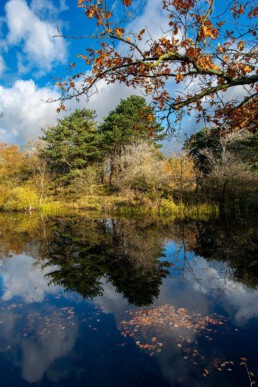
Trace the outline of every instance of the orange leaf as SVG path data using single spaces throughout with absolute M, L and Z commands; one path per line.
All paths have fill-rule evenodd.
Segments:
M 123 35 L 122 37 L 122 33 L 121 29 L 117 28 L 115 28 L 114 31 L 119 37 L 120 38 L 122 39 Z
M 244 74 L 249 73 L 251 70 L 251 68 L 247 65 L 243 67 L 243 70 Z
M 212 39 L 216 39 L 218 36 L 218 30 L 211 25 L 207 26 L 203 25 L 201 29 L 201 34 L 203 38 L 210 37 Z
M 241 51 L 243 51 L 245 44 L 245 42 L 244 41 L 240 41 L 237 46 L 237 48 Z
M 130 6 L 131 5 L 131 1 L 133 0 L 123 0 L 123 4 L 126 6 Z

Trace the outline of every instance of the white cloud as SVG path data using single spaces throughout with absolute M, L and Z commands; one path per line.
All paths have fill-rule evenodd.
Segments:
M 50 22 L 41 20 L 28 6 L 25 0 L 9 0 L 6 6 L 6 18 L 9 31 L 7 38 L 8 45 L 21 45 L 24 56 L 24 61 L 30 63 L 30 67 L 34 66 L 42 71 L 47 72 L 57 63 L 65 63 L 67 55 L 66 42 L 62 39 L 52 37 L 57 34 L 56 26 Z M 39 8 L 40 2 L 39 1 L 38 6 Z
M 60 39 L 52 39 L 51 35 L 56 33 L 52 23 L 41 21 L 37 15 L 45 15 L 47 8 L 53 15 L 56 9 L 51 1 L 33 0 L 29 9 L 25 0 L 9 0 L 6 6 L 8 27 L 9 27 L 8 42 L 12 44 L 22 43 L 23 51 L 17 54 L 17 65 L 21 75 L 29 72 L 32 64 L 37 65 L 47 71 L 57 58 L 59 52 L 61 61 L 65 52 L 64 42 Z M 40 88 L 36 86 L 33 80 L 17 80 L 12 87 L 6 88 L 0 86 L 0 109 L 4 114 L 4 119 L 0 120 L 0 141 L 22 144 L 29 139 L 36 138 L 40 133 L 40 127 L 55 125 L 57 118 L 63 117 L 56 113 L 57 104 L 47 104 L 41 101 L 50 98 L 56 99 L 60 96 L 55 88 L 49 86 Z M 74 100 L 67 102 L 68 114 L 75 109 L 84 107 L 88 109 L 96 110 L 99 121 L 123 99 L 133 94 L 142 95 L 140 89 L 134 89 L 118 83 L 107 85 L 106 81 L 102 80 L 97 84 L 98 92 L 91 97 L 89 102 L 83 95 L 78 103 Z M 139 30 L 147 26 L 154 40 L 162 35 L 161 27 L 167 22 L 167 18 L 160 6 L 160 0 L 148 1 L 141 15 L 137 17 L 128 25 L 128 29 L 132 31 Z M 61 6 L 65 9 L 65 3 L 61 1 Z M 61 50 L 57 44 L 61 44 Z M 146 100 L 150 102 L 150 97 Z
M 51 0 L 32 0 L 31 3 L 31 10 L 36 14 L 42 17 L 42 15 L 49 17 L 55 17 L 59 15 L 59 13 L 64 11 L 68 9 L 68 7 L 65 0 L 61 0 L 54 2 Z
M 1 55 L 0 58 L 0 74 L 1 76 L 4 71 L 6 66 L 5 67 L 5 63 Z
M 80 103 L 74 100 L 66 102 L 67 112 L 59 115 L 55 109 L 59 106 L 58 102 L 49 103 L 43 102 L 49 99 L 57 99 L 61 96 L 55 87 L 47 86 L 42 88 L 37 86 L 33 80 L 17 80 L 12 87 L 8 88 L 0 86 L 0 112 L 4 112 L 4 118 L 0 119 L 0 142 L 23 144 L 27 141 L 36 139 L 41 134 L 41 128 L 55 125 L 58 119 L 70 113 L 77 108 L 83 108 L 96 110 L 99 122 L 105 116 L 119 103 L 121 98 L 126 98 L 132 94 L 136 94 L 140 95 L 140 92 L 128 87 L 123 84 L 115 84 L 107 86 L 105 82 L 101 81 L 98 86 L 98 93 L 94 94 L 88 103 L 85 98 L 81 96 Z
M 100 80 L 98 84 L 96 93 L 91 96 L 89 100 L 85 97 L 80 97 L 80 103 L 74 100 L 65 105 L 72 110 L 76 108 L 80 108 L 84 107 L 88 109 L 96 110 L 98 122 L 102 120 L 102 117 L 107 116 L 108 113 L 118 105 L 121 99 L 125 99 L 133 94 L 141 95 L 140 89 L 135 89 L 131 87 L 128 87 L 124 84 L 116 83 L 108 85 L 104 80 Z
M 148 39 L 153 38 L 151 39 L 156 40 L 164 36 L 164 32 L 162 29 L 166 30 L 168 26 L 168 13 L 162 9 L 162 4 L 160 0 L 152 0 L 147 2 L 145 8 L 143 9 L 143 13 L 137 17 L 127 26 L 126 31 L 137 32 L 147 27 L 147 31 L 145 35 Z M 143 41 L 144 43 L 144 38 Z
M 50 103 L 50 104 L 43 102 L 49 98 L 55 99 L 59 97 L 59 93 L 52 88 L 48 87 L 38 88 L 33 80 L 24 81 L 20 80 L 15 82 L 11 88 L 5 88 L 0 85 L 0 109 L 4 114 L 4 118 L 0 120 L 0 141 L 20 144 L 32 139 L 35 139 L 40 133 L 40 128 L 56 124 L 58 116 L 56 112 L 57 103 Z

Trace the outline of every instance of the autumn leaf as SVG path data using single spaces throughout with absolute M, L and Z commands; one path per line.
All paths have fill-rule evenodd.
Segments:
M 177 83 L 178 83 L 184 79 L 184 75 L 179 71 L 176 75 L 175 79 Z
M 187 55 L 192 59 L 197 58 L 200 52 L 200 50 L 196 48 L 192 47 L 189 47 L 186 51 Z
M 92 65 L 92 79 L 83 73 L 79 73 L 71 76 L 70 80 L 78 79 L 78 91 L 67 86 L 61 90 L 67 93 L 67 98 L 76 98 L 81 88 L 88 97 L 92 94 L 91 89 L 99 80 L 104 79 L 108 85 L 117 81 L 133 88 L 141 88 L 143 92 L 152 96 L 155 107 L 164 113 L 163 117 L 169 118 L 171 129 L 181 121 L 183 116 L 182 109 L 190 113 L 195 111 L 196 122 L 200 122 L 205 117 L 205 122 L 221 126 L 227 119 L 227 110 L 223 101 L 214 101 L 209 114 L 203 103 L 206 98 L 211 99 L 220 92 L 226 93 L 240 85 L 247 85 L 251 87 L 251 98 L 255 103 L 249 106 L 247 115 L 247 107 L 245 102 L 245 115 L 231 114 L 232 131 L 240 126 L 252 131 L 257 131 L 257 97 L 255 90 L 258 81 L 257 62 L 255 39 L 248 39 L 248 44 L 243 40 L 245 36 L 258 36 L 254 18 L 258 15 L 258 7 L 246 0 L 233 2 L 228 6 L 225 0 L 222 5 L 221 12 L 222 17 L 219 21 L 212 23 L 216 18 L 215 9 L 212 0 L 202 1 L 202 10 L 200 11 L 197 0 L 160 0 L 160 5 L 167 13 L 167 23 L 163 24 L 160 39 L 151 39 L 147 36 L 147 44 L 141 45 L 145 29 L 131 30 L 129 36 L 133 37 L 133 44 L 129 44 L 130 38 L 125 36 L 125 30 L 118 24 L 115 17 L 114 8 L 102 0 L 78 0 L 78 4 L 83 8 L 86 15 L 90 19 L 94 18 L 97 31 L 92 37 L 99 40 L 100 47 L 103 43 L 108 56 L 103 58 L 103 51 L 96 48 L 85 47 L 89 54 L 88 58 L 84 57 L 87 64 Z M 184 96 L 179 97 L 177 90 L 168 90 L 166 81 L 173 76 L 177 83 L 184 83 L 186 90 Z M 113 43 L 114 38 L 128 43 L 128 52 L 122 55 Z M 221 28 L 233 16 L 236 28 Z M 119 4 L 128 7 L 135 3 L 131 0 L 122 0 Z M 230 112 L 237 105 L 237 101 L 231 97 Z M 132 16 L 126 8 L 124 22 L 128 21 Z M 238 38 L 237 29 L 241 30 L 242 38 Z M 212 46 L 207 40 L 217 40 Z M 185 31 L 182 38 L 177 37 L 181 32 Z M 241 20 L 244 13 L 247 17 Z M 187 15 L 187 23 L 183 22 Z M 245 51 L 246 56 L 240 53 Z M 118 2 L 113 6 L 119 6 Z
M 86 12 L 86 14 L 88 18 L 92 18 L 95 14 L 96 12 L 96 8 L 93 6 L 91 6 Z
M 247 65 L 243 67 L 243 73 L 246 74 L 250 72 L 251 72 L 251 68 Z
M 203 25 L 201 29 L 201 37 L 203 38 L 210 37 L 212 39 L 217 39 L 218 35 L 218 30 L 215 28 L 210 24 L 211 25 Z
M 65 89 L 64 85 L 59 82 L 56 82 L 56 86 L 59 86 L 64 92 L 65 90 Z
M 244 51 L 243 50 L 245 46 L 245 42 L 244 41 L 240 41 L 237 46 L 237 47 L 240 51 Z
M 121 40 L 123 36 L 122 32 L 122 29 L 120 28 L 115 28 L 114 31 L 119 37 Z
M 238 14 L 244 14 L 244 9 L 242 5 L 241 4 L 238 10 Z

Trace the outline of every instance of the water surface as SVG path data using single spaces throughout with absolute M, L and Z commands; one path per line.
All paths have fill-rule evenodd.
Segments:
M 250 386 L 250 379 L 255 380 L 258 374 L 258 244 L 257 221 L 238 219 L 191 222 L 176 222 L 135 219 L 89 219 L 84 217 L 50 218 L 17 214 L 0 216 L 0 370 L 1 386 L 44 386 L 48 387 L 87 386 L 124 387 L 141 386 Z

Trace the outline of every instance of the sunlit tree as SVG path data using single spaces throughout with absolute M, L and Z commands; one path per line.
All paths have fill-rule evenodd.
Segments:
M 156 107 L 163 111 L 163 116 L 167 118 L 168 123 L 173 129 L 182 119 L 184 113 L 194 115 L 197 121 L 204 120 L 206 125 L 210 124 L 232 130 L 246 128 L 253 132 L 257 130 L 258 110 L 257 24 L 258 8 L 255 2 L 247 0 L 231 0 L 222 2 L 218 0 L 160 0 L 160 8 L 167 16 L 167 24 L 161 26 L 163 32 L 159 38 L 153 38 L 145 27 L 137 32 L 127 28 L 138 4 L 135 0 L 122 0 L 111 3 L 101 0 L 78 0 L 78 6 L 84 11 L 86 18 L 96 22 L 95 32 L 83 37 L 96 40 L 96 45 L 89 43 L 79 56 L 85 64 L 85 70 L 76 74 L 76 62 L 71 65 L 75 72 L 69 79 L 58 83 L 62 92 L 60 109 L 65 109 L 65 100 L 95 93 L 98 82 L 104 80 L 107 84 L 119 82 L 134 88 L 140 88 L 148 95 L 152 95 L 152 100 Z

